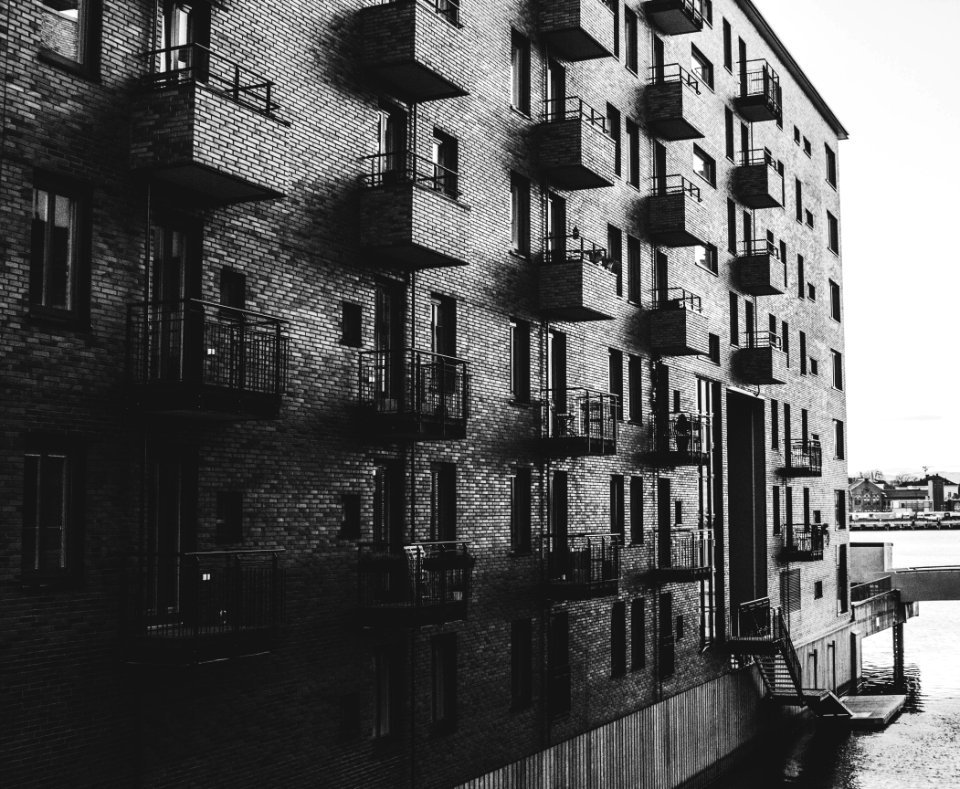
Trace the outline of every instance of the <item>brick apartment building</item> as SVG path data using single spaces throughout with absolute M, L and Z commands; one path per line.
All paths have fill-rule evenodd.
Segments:
M 847 604 L 845 413 L 837 148 L 847 133 L 750 0 L 338 0 L 255 3 L 248 0 L 9 0 L 1 14 L 3 88 L 0 178 L 0 430 L 0 781 L 6 786 L 307 786 L 311 787 L 666 786 L 714 774 L 760 733 L 763 652 L 788 665 L 798 688 L 840 689 L 857 676 L 857 633 Z

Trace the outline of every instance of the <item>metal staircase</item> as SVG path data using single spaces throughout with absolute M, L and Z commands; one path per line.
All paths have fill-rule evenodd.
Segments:
M 806 706 L 821 718 L 850 718 L 852 713 L 834 693 L 825 689 L 803 688 L 801 667 L 781 607 L 771 607 L 769 597 L 741 604 L 738 614 L 738 633 L 728 640 L 728 647 L 733 655 L 740 657 L 751 657 L 755 659 L 770 697 L 775 702 L 790 706 Z

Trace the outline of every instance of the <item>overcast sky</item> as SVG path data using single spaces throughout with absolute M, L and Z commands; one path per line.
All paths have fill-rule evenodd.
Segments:
M 760 10 L 851 135 L 839 153 L 846 350 L 849 473 L 878 468 L 889 472 L 960 469 L 960 424 L 954 416 L 956 390 L 960 307 L 960 264 L 951 240 L 960 228 L 956 193 L 960 179 L 960 140 L 958 72 L 954 58 L 960 48 L 960 0 L 754 0 Z

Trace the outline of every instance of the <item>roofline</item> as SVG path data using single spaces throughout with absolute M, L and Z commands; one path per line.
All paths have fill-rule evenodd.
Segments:
M 847 140 L 849 136 L 847 131 L 805 74 L 796 61 L 759 11 L 751 0 L 735 0 L 780 60 L 785 64 L 788 71 L 799 84 L 803 91 L 837 135 L 839 140 Z

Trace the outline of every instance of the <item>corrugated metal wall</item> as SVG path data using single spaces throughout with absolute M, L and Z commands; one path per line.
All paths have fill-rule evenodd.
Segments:
M 757 736 L 760 730 L 758 707 L 764 690 L 755 669 L 750 668 L 728 674 L 717 680 L 697 687 L 461 785 L 458 789 L 671 789 L 697 776 L 707 779 L 714 777 L 722 760 Z

